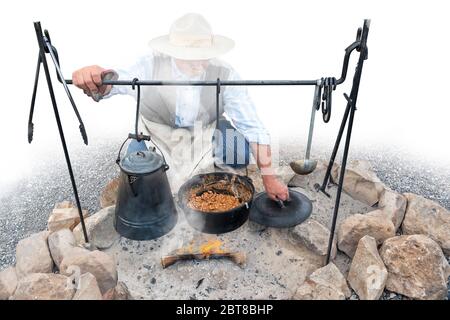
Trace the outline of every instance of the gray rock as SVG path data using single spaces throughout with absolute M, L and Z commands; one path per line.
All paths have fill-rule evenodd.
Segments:
M 381 244 L 388 238 L 395 236 L 395 228 L 391 220 L 387 218 L 383 211 L 378 209 L 365 214 L 356 214 L 349 217 L 342 221 L 338 228 L 337 239 L 338 248 L 350 257 L 354 256 L 359 240 L 364 236 L 368 235 L 374 238 L 379 246 Z
M 48 223 L 47 227 L 50 232 L 54 232 L 63 229 L 67 228 L 71 230 L 80 222 L 80 218 L 79 213 L 77 208 L 58 208 L 53 210 L 48 219 Z M 88 214 L 88 210 L 82 210 L 83 217 L 86 217 Z
M 72 248 L 76 246 L 76 241 L 74 235 L 70 229 L 61 229 L 49 235 L 48 240 L 49 249 L 54 262 L 59 269 L 59 267 L 64 257 Z
M 60 272 L 66 275 L 90 273 L 96 277 L 102 295 L 108 290 L 116 286 L 118 278 L 115 260 L 112 257 L 105 253 L 97 250 L 91 251 L 79 248 L 73 248 L 64 258 L 60 267 Z
M 332 263 L 329 264 L 314 271 L 298 289 L 293 297 L 296 300 L 344 300 L 351 296 L 351 292 L 344 277 L 337 267 Z
M 450 267 L 443 254 L 442 250 L 436 242 L 424 235 L 405 235 L 391 238 L 385 241 L 380 251 L 380 254 L 388 271 L 388 277 L 386 285 L 386 289 L 406 296 L 415 299 L 427 300 L 444 299 L 447 297 L 447 280 L 450 275 Z
M 378 203 L 381 194 L 385 188 L 384 184 L 380 180 L 372 169 L 372 167 L 368 161 L 360 160 L 353 160 L 347 164 L 344 177 L 343 190 L 353 198 L 362 202 L 370 206 L 373 206 Z M 341 166 L 335 166 L 331 172 L 332 179 L 337 183 L 339 180 L 340 170 Z
M 108 183 L 105 187 L 101 193 L 100 200 L 100 204 L 101 208 L 104 208 L 115 205 L 117 196 L 120 179 L 120 177 L 117 177 L 108 182 Z
M 47 240 L 49 233 L 50 232 L 44 231 L 32 235 L 20 241 L 19 242 L 16 248 L 16 273 L 18 278 L 20 279 L 31 273 L 51 273 L 53 268 L 53 261 L 50 255 Z
M 79 279 L 78 286 L 74 296 L 73 295 L 73 300 L 103 300 L 103 298 L 98 285 L 96 278 L 90 273 L 83 273 Z
M 0 272 L 0 300 L 6 300 L 11 296 L 13 295 L 16 289 L 17 285 L 17 277 L 16 272 L 14 267 L 10 267 Z
M 450 212 L 435 202 L 415 194 L 409 193 L 405 193 L 408 203 L 404 220 L 402 226 L 402 230 L 404 234 L 422 234 L 428 236 L 439 244 L 446 255 L 450 255 Z
M 379 255 L 376 242 L 374 238 L 367 235 L 360 239 L 357 249 L 352 261 L 347 280 L 351 287 L 358 295 L 361 300 L 378 300 L 381 296 L 384 290 L 388 275 L 387 269 Z
M 107 291 L 103 296 L 103 300 L 130 300 L 132 299 L 130 294 L 128 288 L 124 282 L 119 281 L 115 288 L 113 288 Z
M 99 249 L 104 249 L 108 248 L 116 241 L 121 237 L 116 231 L 113 224 L 114 222 L 115 206 L 111 206 L 101 210 L 87 218 L 85 221 L 86 230 L 89 238 L 89 242 Z M 73 231 L 76 241 L 80 244 L 84 244 L 84 237 L 81 224 L 78 224 Z
M 309 219 L 304 222 L 294 227 L 291 231 L 292 238 L 319 256 L 320 256 L 323 262 L 325 261 L 327 253 L 329 237 L 330 237 L 330 231 L 324 226 L 318 222 L 312 219 Z M 331 259 L 334 259 L 337 251 L 336 246 L 336 238 L 334 238 L 331 253 Z
M 69 278 L 60 274 L 44 273 L 33 273 L 21 279 L 14 294 L 10 299 L 17 300 L 69 300 L 73 297 L 75 290 Z
M 407 199 L 402 195 L 396 192 L 389 189 L 385 189 L 381 194 L 380 199 L 378 206 L 387 216 L 393 222 L 396 231 L 401 225 L 405 215 L 407 204 Z
M 124 282 L 119 281 L 115 288 L 115 300 L 131 300 L 132 298 L 132 297 L 127 286 Z

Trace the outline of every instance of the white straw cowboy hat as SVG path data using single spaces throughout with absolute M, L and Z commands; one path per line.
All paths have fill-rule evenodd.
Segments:
M 171 27 L 169 34 L 164 36 L 158 37 L 150 41 L 149 45 L 155 50 L 178 59 L 189 60 L 204 60 L 213 58 L 225 53 L 234 47 L 234 41 L 226 37 L 213 34 L 211 26 L 201 14 L 189 13 L 175 20 Z

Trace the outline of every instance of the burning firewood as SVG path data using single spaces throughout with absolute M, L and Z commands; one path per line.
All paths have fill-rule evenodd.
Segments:
M 194 240 L 187 246 L 181 248 L 174 251 L 170 254 L 162 257 L 161 260 L 162 267 L 165 268 L 179 261 L 186 260 L 204 260 L 213 259 L 228 258 L 239 266 L 244 268 L 246 261 L 246 257 L 245 253 L 239 252 L 233 252 L 223 249 L 222 248 L 222 242 L 218 239 L 214 239 L 199 245 L 196 245 Z

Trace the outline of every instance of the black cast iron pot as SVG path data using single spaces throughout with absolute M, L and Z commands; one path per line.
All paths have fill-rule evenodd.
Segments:
M 184 213 L 189 224 L 195 229 L 201 232 L 212 234 L 219 234 L 229 232 L 238 228 L 247 221 L 252 203 L 255 189 L 250 178 L 230 173 L 222 172 L 211 173 L 196 175 L 182 185 L 178 193 L 178 198 L 179 204 Z M 237 195 L 242 203 L 237 207 L 227 211 L 217 212 L 205 212 L 193 209 L 188 206 L 189 196 L 194 192 L 199 195 L 210 190 L 219 193 L 232 194 Z

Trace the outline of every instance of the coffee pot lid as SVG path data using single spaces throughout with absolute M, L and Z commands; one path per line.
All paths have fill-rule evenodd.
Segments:
M 165 165 L 164 161 L 161 155 L 151 150 L 147 151 L 142 151 L 132 152 L 123 158 L 120 162 L 120 168 L 127 173 L 132 174 L 146 174 L 151 173 L 158 170 Z

